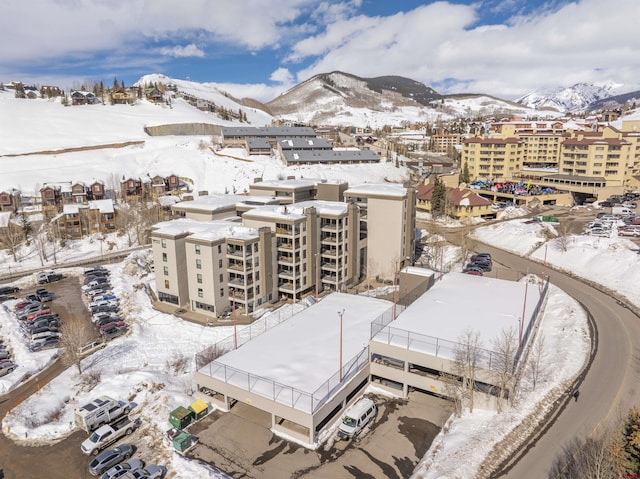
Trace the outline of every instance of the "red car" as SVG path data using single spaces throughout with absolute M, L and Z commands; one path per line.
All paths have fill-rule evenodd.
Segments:
M 114 321 L 116 322 L 111 322 L 104 325 L 100 327 L 100 334 L 104 334 L 104 332 L 110 329 L 117 328 L 117 329 L 122 328 L 126 326 L 126 323 L 123 321 Z
M 53 312 L 52 311 L 48 309 L 44 309 L 39 311 L 38 311 L 31 315 L 26 318 L 28 322 L 29 321 L 32 321 L 38 317 L 46 314 L 50 314 Z
M 31 304 L 36 304 L 32 301 L 21 301 L 15 305 L 14 309 L 16 312 L 30 305 Z

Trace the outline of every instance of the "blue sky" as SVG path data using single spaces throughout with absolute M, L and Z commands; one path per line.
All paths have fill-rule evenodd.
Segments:
M 129 85 L 148 73 L 161 73 L 173 78 L 214 83 L 238 97 L 252 97 L 265 102 L 315 74 L 338 70 L 364 77 L 399 75 L 420 81 L 442 93 L 483 92 L 511 100 L 539 88 L 609 80 L 625 84 L 639 83 L 640 36 L 637 32 L 640 9 L 639 0 L 453 0 L 440 2 L 408 0 L 180 0 L 5 0 L 0 5 L 0 81 L 20 80 L 27 83 L 59 85 L 64 88 L 77 87 L 87 80 L 111 83 L 115 77 Z

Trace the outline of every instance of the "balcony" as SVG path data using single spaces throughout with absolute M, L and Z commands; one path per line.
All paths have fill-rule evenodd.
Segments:
M 245 272 L 245 268 L 243 263 L 232 262 L 228 264 L 227 269 L 228 270 L 230 270 L 244 273 Z
M 242 249 L 227 249 L 227 256 L 230 257 L 243 258 L 245 257 L 244 250 Z
M 294 279 L 294 271 L 293 269 L 283 268 L 279 268 L 278 271 L 278 276 L 281 277 Z
M 282 255 L 278 257 L 278 262 L 282 263 L 293 264 L 294 261 L 293 256 L 286 256 Z
M 324 232 L 337 232 L 338 228 L 337 223 L 333 222 L 335 223 L 325 223 L 321 225 L 321 231 Z
M 289 281 L 278 282 L 278 289 L 280 290 L 292 292 L 294 291 L 294 283 Z
M 338 267 L 337 262 L 331 261 L 326 261 L 328 262 L 323 262 L 321 265 L 321 269 L 324 270 L 333 271 L 335 272 L 336 271 Z
M 323 283 L 324 282 L 335 284 L 337 281 L 337 275 L 322 275 L 321 279 Z

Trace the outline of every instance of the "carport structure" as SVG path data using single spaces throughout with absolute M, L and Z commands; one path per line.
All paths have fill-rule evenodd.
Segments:
M 354 402 L 369 382 L 369 343 L 372 321 L 377 320 L 388 324 L 393 314 L 392 303 L 370 297 L 333 293 L 312 306 L 199 369 L 195 375 L 197 389 L 203 398 L 228 411 L 237 400 L 271 413 L 273 431 L 292 438 L 308 447 L 316 447 L 319 432 L 347 406 Z
M 487 409 L 496 408 L 497 388 L 504 369 L 510 366 L 510 374 L 514 377 L 540 314 L 548 288 L 548 282 L 509 281 L 460 273 L 448 273 L 399 315 L 395 321 L 385 324 L 374 320 L 370 342 L 371 362 L 370 370 L 372 379 L 395 394 L 401 391 L 404 398 L 412 388 L 444 396 L 450 396 L 451 380 L 459 380 L 459 367 L 455 364 L 461 351 L 464 356 L 466 345 L 462 342 L 467 332 L 473 336 L 477 332 L 479 341 L 474 355 L 476 363 L 474 382 L 478 391 L 478 406 Z M 512 331 L 516 343 L 511 358 L 504 358 L 504 348 L 500 343 L 507 330 Z M 508 384 L 510 390 L 514 384 Z

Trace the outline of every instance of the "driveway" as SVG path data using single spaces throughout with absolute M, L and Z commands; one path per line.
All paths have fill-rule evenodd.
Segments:
M 425 454 L 451 412 L 450 402 L 420 393 L 412 392 L 408 400 L 396 399 L 385 396 L 371 396 L 378 406 L 378 414 L 372 426 L 356 440 L 351 442 L 330 439 L 317 450 L 312 451 L 274 435 L 269 429 L 272 420 L 268 414 L 245 404 L 237 403 L 230 412 L 213 414 L 191 431 L 199 437 L 200 443 L 189 455 L 214 465 L 233 478 L 333 478 L 405 478 L 410 476 L 418 462 Z

